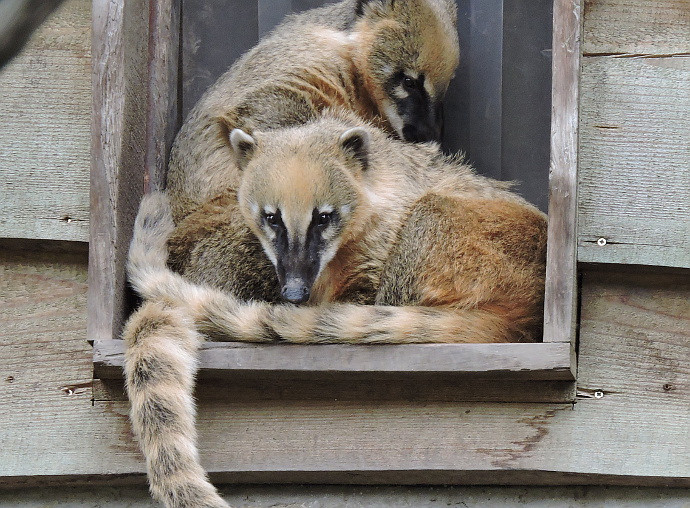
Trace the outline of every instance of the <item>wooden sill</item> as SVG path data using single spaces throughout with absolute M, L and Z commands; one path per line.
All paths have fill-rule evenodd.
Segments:
M 301 376 L 334 378 L 356 376 L 375 378 L 403 375 L 446 376 L 450 375 L 519 380 L 575 380 L 572 367 L 570 343 L 557 342 L 529 344 L 455 344 L 391 345 L 297 345 L 251 344 L 232 342 L 208 342 L 201 348 L 199 377 L 223 378 L 251 374 L 285 377 Z M 95 376 L 101 379 L 121 379 L 124 362 L 124 342 L 120 340 L 95 340 L 94 345 L 94 364 Z

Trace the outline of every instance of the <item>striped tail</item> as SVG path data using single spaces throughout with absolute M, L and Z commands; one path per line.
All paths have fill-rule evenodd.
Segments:
M 368 344 L 439 343 L 491 343 L 536 340 L 526 330 L 530 330 L 531 320 L 513 319 L 499 312 L 483 310 L 446 307 L 392 306 L 377 306 L 340 303 L 325 304 L 311 307 L 296 307 L 291 305 L 241 304 L 221 293 L 208 293 L 203 303 L 194 309 L 194 319 L 201 331 L 226 340 L 312 344 L 335 343 Z
M 169 199 L 164 192 L 152 192 L 142 198 L 134 226 L 133 236 L 129 248 L 127 267 L 128 279 L 134 290 L 145 300 L 155 300 L 173 303 L 186 303 L 196 295 L 202 297 L 205 293 L 205 289 L 188 281 L 167 267 L 168 251 L 167 241 L 175 228 Z
M 126 342 L 125 367 L 126 388 L 131 404 L 130 416 L 134 431 L 146 460 L 151 494 L 169 508 L 228 508 L 229 506 L 217 493 L 200 464 L 198 455 L 193 390 L 197 364 L 197 350 L 203 339 L 194 327 L 194 323 L 178 308 L 171 308 L 159 302 L 148 302 L 130 318 L 124 332 Z

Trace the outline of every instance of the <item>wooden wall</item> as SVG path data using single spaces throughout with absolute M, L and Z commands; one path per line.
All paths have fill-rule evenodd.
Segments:
M 538 484 L 605 483 L 641 485 L 690 486 L 690 322 L 690 271 L 681 269 L 627 267 L 609 264 L 582 266 L 578 383 L 575 404 L 476 402 L 450 384 L 430 394 L 416 382 L 382 384 L 252 380 L 216 385 L 205 382 L 199 387 L 199 422 L 203 461 L 217 480 L 367 483 L 515 483 Z M 0 486 L 79 483 L 94 479 L 110 483 L 143 481 L 144 464 L 132 439 L 121 385 L 92 380 L 91 348 L 86 339 L 86 246 L 57 244 L 49 251 L 3 242 L 0 248 L 0 408 Z M 663 200 L 666 214 L 653 208 L 646 225 L 658 219 L 657 233 L 685 217 L 688 208 L 674 211 L 669 203 L 682 194 L 683 183 L 672 170 L 688 168 L 686 117 L 677 116 L 687 98 L 687 56 L 687 35 L 690 31 L 690 2 L 663 0 L 635 3 L 595 0 L 586 2 L 582 102 L 580 225 L 581 244 L 607 224 L 618 225 L 624 209 L 642 213 Z M 0 75 L 3 93 L 34 93 L 11 109 L 16 117 L 42 103 L 52 115 L 37 124 L 15 123 L 14 136 L 3 138 L 0 150 L 20 139 L 40 158 L 14 156 L 12 165 L 0 158 L 1 208 L 11 199 L 34 203 L 33 219 L 8 220 L 12 211 L 3 207 L 0 236 L 86 240 L 79 221 L 55 221 L 56 227 L 34 229 L 41 219 L 63 213 L 36 189 L 50 188 L 56 203 L 88 203 L 88 126 L 89 92 L 88 43 L 78 51 L 70 41 L 88 41 L 89 4 L 83 0 L 69 0 L 38 34 L 18 61 Z M 68 64 L 59 76 L 30 70 L 31 51 L 43 51 L 44 57 L 81 60 L 83 85 L 50 91 L 70 73 Z M 611 185 L 621 190 L 607 197 L 619 204 L 600 211 L 588 208 Z M 618 133 L 596 126 L 616 126 L 614 111 L 619 115 L 641 112 Z M 82 118 L 65 117 L 67 99 L 85 105 Z M 46 33 L 55 33 L 59 51 L 37 47 Z M 658 260 L 677 260 L 684 262 L 683 252 L 659 249 Z M 644 250 L 628 249 L 635 263 L 650 261 Z M 679 108 L 655 108 L 669 93 Z M 641 52 L 655 57 L 617 58 L 609 53 L 635 54 Z M 652 170 L 648 183 L 636 187 L 634 175 L 646 175 Z M 65 167 L 80 168 L 79 176 L 52 170 Z M 55 134 L 39 143 L 30 132 Z M 641 244 L 633 227 L 619 229 Z M 666 134 L 679 141 L 677 147 L 661 142 Z M 677 121 L 662 121 L 653 116 L 665 114 Z M 3 120 L 13 119 L 2 102 Z M 52 174 L 50 187 L 38 177 Z M 581 247 L 580 260 L 589 261 L 586 249 Z M 647 143 L 645 132 L 655 134 L 654 143 Z M 595 172 L 606 166 L 612 169 L 598 177 Z M 67 212 L 79 218 L 77 204 Z M 535 385 L 534 390 L 549 390 L 548 385 Z M 20 176 L 16 168 L 31 164 Z M 648 83 L 660 83 L 655 94 Z M 653 245 L 664 247 L 664 238 Z M 669 189 L 663 197 L 657 189 Z
M 64 3 L 48 22 L 38 29 L 22 52 L 0 72 L 0 205 L 0 238 L 24 238 L 57 240 L 88 241 L 91 85 L 90 1 L 86 0 L 69 0 Z
M 690 267 L 690 1 L 686 0 L 590 0 L 585 2 L 585 10 L 581 89 L 581 107 L 578 257 L 579 261 Z

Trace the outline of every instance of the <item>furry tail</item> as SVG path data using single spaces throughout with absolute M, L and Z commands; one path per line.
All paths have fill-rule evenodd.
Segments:
M 194 319 L 200 329 L 210 335 L 220 335 L 224 340 L 263 341 L 310 344 L 334 343 L 372 344 L 433 343 L 491 343 L 521 340 L 532 341 L 533 337 L 525 336 L 519 329 L 519 324 L 498 312 L 475 309 L 444 307 L 386 306 L 369 306 L 343 303 L 325 304 L 312 307 L 297 307 L 289 305 L 242 304 L 221 294 L 209 295 L 205 302 L 194 309 Z
M 129 247 L 127 270 L 129 280 L 136 292 L 146 299 L 154 299 L 158 295 L 157 288 L 161 279 L 166 276 L 168 254 L 167 241 L 174 229 L 171 207 L 168 197 L 163 192 L 153 192 L 143 196 L 135 222 L 132 240 Z
M 145 300 L 157 300 L 172 303 L 183 303 L 194 298 L 198 293 L 200 298 L 205 292 L 203 288 L 188 281 L 168 268 L 167 264 L 168 254 L 167 242 L 175 227 L 169 198 L 162 192 L 152 192 L 142 198 L 134 226 L 133 236 L 129 248 L 127 267 L 128 279 L 134 290 Z
M 127 345 L 125 360 L 126 387 L 131 405 L 130 416 L 135 434 L 146 459 L 151 493 L 168 508 L 230 508 L 217 493 L 200 464 L 196 445 L 195 406 L 192 392 L 197 368 L 197 350 L 203 339 L 194 328 L 194 323 L 178 308 L 171 308 L 159 302 L 148 302 L 130 318 L 124 332 Z

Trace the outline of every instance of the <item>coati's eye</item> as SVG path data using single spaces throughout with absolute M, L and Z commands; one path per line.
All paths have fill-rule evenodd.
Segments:
M 405 75 L 403 78 L 403 85 L 406 90 L 411 91 L 416 91 L 421 89 L 423 85 L 423 78 L 421 75 L 419 79 L 415 79 L 409 76 Z
M 328 225 L 331 221 L 333 217 L 333 212 L 324 212 L 319 214 L 317 221 L 317 225 L 322 226 Z
M 278 214 L 272 213 L 264 213 L 263 216 L 264 221 L 272 227 L 278 227 L 280 224 L 280 218 Z

